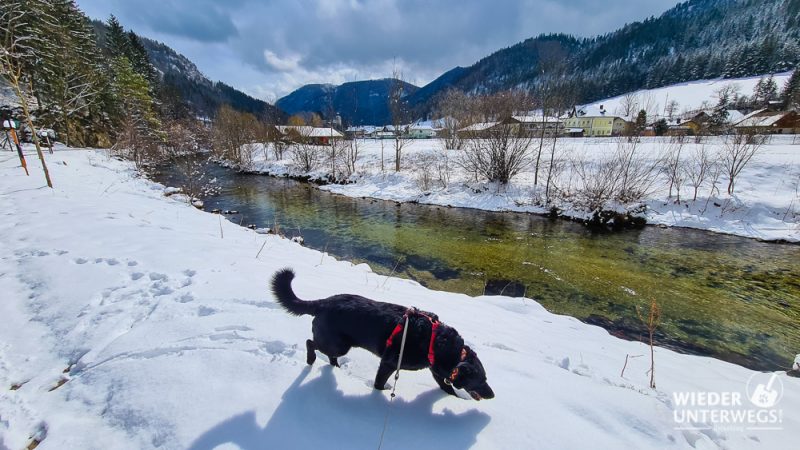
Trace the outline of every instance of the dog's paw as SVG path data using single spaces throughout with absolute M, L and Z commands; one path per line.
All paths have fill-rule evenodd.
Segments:
M 391 385 L 388 383 L 386 383 L 382 386 L 377 385 L 379 384 L 373 384 L 373 387 L 374 389 L 384 391 L 382 390 L 387 390 L 391 389 Z

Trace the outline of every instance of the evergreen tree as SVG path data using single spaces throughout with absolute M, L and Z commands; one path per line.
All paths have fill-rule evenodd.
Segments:
M 156 88 L 158 81 L 158 77 L 156 72 L 150 61 L 146 50 L 138 37 L 132 30 L 127 33 L 128 43 L 128 52 L 126 55 L 131 63 L 133 70 L 148 80 L 152 88 Z
M 645 110 L 640 110 L 636 117 L 635 124 L 635 129 L 637 135 L 641 134 L 647 126 L 647 114 Z
M 135 71 L 127 58 L 122 56 L 114 59 L 112 63 L 113 76 L 112 83 L 112 91 L 118 106 L 117 129 L 117 150 L 124 156 L 133 160 L 139 167 L 155 159 L 153 155 L 160 139 L 159 133 L 160 121 L 154 109 L 153 102 L 150 92 L 150 85 L 146 79 Z
M 91 139 L 84 138 L 85 127 L 78 127 L 72 124 L 78 119 L 87 118 L 101 99 L 101 91 L 106 84 L 99 60 L 95 37 L 88 24 L 88 20 L 78 8 L 73 0 L 50 0 L 43 3 L 40 11 L 46 24 L 48 38 L 41 43 L 45 56 L 40 63 L 40 106 L 45 106 L 43 116 L 52 118 L 62 140 L 69 145 L 73 136 L 77 139 L 79 144 L 86 145 Z
M 786 82 L 781 93 L 781 100 L 783 101 L 785 109 L 786 108 L 794 109 L 800 107 L 800 71 L 796 68 L 790 78 Z
M 126 57 L 131 54 L 130 41 L 122 26 L 114 15 L 111 15 L 107 22 L 107 28 L 106 49 L 112 58 Z

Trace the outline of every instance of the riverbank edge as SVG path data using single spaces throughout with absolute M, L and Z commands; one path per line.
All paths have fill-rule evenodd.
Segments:
M 532 214 L 553 219 L 566 220 L 584 225 L 588 228 L 598 231 L 618 232 L 624 230 L 639 229 L 649 226 L 663 228 L 692 229 L 722 235 L 736 236 L 766 243 L 800 245 L 800 239 L 780 238 L 763 238 L 741 233 L 691 226 L 648 221 L 647 213 L 648 207 L 645 203 L 632 206 L 623 211 L 610 209 L 606 210 L 584 211 L 554 207 L 528 207 L 517 209 L 504 208 L 498 209 L 481 208 L 477 206 L 456 206 L 449 204 L 423 201 L 431 192 L 420 194 L 416 199 L 406 200 L 375 196 L 351 195 L 347 193 L 328 190 L 325 186 L 334 185 L 343 186 L 357 184 L 357 181 L 347 179 L 343 180 L 332 177 L 330 173 L 320 174 L 306 174 L 292 173 L 287 167 L 283 172 L 272 171 L 268 169 L 243 168 L 229 162 L 213 159 L 214 163 L 245 174 L 285 178 L 306 183 L 331 194 L 352 198 L 365 198 L 387 201 L 399 204 L 408 203 L 460 209 L 485 211 L 501 213 Z

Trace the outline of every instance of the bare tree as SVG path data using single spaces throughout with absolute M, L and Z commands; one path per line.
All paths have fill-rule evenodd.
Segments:
M 675 99 L 668 101 L 665 107 L 665 113 L 668 118 L 671 119 L 675 116 L 674 115 L 678 113 L 679 104 Z
M 405 94 L 405 90 L 402 71 L 395 66 L 393 69 L 388 98 L 389 108 L 393 128 L 395 152 L 395 172 L 401 171 L 401 163 L 402 151 L 408 142 L 406 131 L 408 131 L 403 129 L 409 119 L 408 108 L 404 100 Z
M 673 136 L 667 144 L 664 153 L 665 170 L 669 185 L 668 199 L 672 199 L 673 189 L 677 189 L 677 197 L 676 202 L 680 202 L 680 189 L 685 173 L 683 167 L 683 162 L 681 158 L 681 154 L 684 146 L 684 136 Z
M 632 117 L 641 109 L 639 103 L 639 99 L 635 92 L 630 92 L 625 94 L 624 94 L 616 111 L 619 115 L 627 118 Z
M 227 105 L 223 105 L 218 111 L 213 125 L 212 138 L 213 149 L 216 156 L 240 167 L 245 167 L 252 163 L 252 151 L 249 145 L 260 140 L 259 131 L 262 126 L 253 114 L 237 112 Z
M 462 148 L 463 143 L 458 130 L 470 122 L 469 113 L 469 107 L 470 101 L 466 94 L 461 91 L 454 89 L 449 89 L 438 101 L 436 114 L 440 119 L 442 127 L 442 139 L 445 149 L 457 150 Z
M 350 176 L 357 171 L 356 165 L 359 155 L 361 142 L 357 139 L 353 139 L 349 140 L 340 140 L 337 145 L 342 146 L 338 152 L 341 162 L 345 169 L 346 176 Z
M 711 159 L 711 156 L 705 145 L 702 145 L 691 154 L 687 163 L 684 167 L 685 176 L 689 183 L 693 189 L 693 201 L 696 201 L 699 189 L 706 179 L 713 163 Z
M 39 157 L 48 187 L 53 186 L 40 144 L 38 134 L 33 122 L 32 117 L 25 90 L 32 91 L 32 80 L 29 74 L 24 72 L 26 61 L 35 61 L 39 56 L 35 49 L 35 44 L 38 37 L 31 27 L 32 18 L 21 2 L 8 0 L 0 12 L 0 77 L 8 81 L 18 98 L 27 124 L 31 131 L 32 139 Z
M 322 152 L 320 147 L 305 139 L 300 139 L 290 147 L 290 156 L 295 166 L 305 173 L 310 172 L 318 168 L 323 158 L 321 156 Z
M 203 196 L 208 188 L 208 182 L 204 168 L 204 160 L 198 157 L 199 146 L 198 129 L 203 126 L 187 121 L 173 121 L 165 124 L 164 128 L 165 134 L 165 142 L 163 146 L 163 153 L 165 157 L 181 176 L 181 182 L 180 187 L 183 193 L 187 196 L 190 203 Z
M 749 133 L 738 132 L 732 135 L 726 136 L 722 151 L 722 164 L 728 179 L 727 193 L 731 196 L 734 192 L 736 179 L 741 172 L 758 152 L 765 141 L 765 136 Z

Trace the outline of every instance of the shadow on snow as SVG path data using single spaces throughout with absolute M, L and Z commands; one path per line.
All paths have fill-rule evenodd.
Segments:
M 189 450 L 209 450 L 226 443 L 232 443 L 244 450 L 266 449 L 337 448 L 377 448 L 389 401 L 385 393 L 377 391 L 361 396 L 345 395 L 337 389 L 331 365 L 321 369 L 321 376 L 302 384 L 311 371 L 310 367 L 304 368 L 282 397 L 282 401 L 264 428 L 257 424 L 254 411 L 248 411 L 225 420 L 207 431 L 192 443 Z M 405 401 L 398 396 L 393 402 L 383 445 L 385 449 L 412 448 L 465 449 L 473 445 L 479 433 L 491 420 L 487 414 L 473 409 L 458 415 L 446 409 L 441 413 L 434 413 L 432 409 L 435 402 L 448 395 L 437 388 L 421 394 L 411 401 Z

